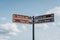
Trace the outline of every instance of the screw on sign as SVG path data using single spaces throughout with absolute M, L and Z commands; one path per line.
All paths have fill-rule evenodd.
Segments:
M 22 23 L 31 24 L 33 22 L 31 20 L 33 19 L 29 16 L 22 15 L 14 14 L 13 14 L 13 22 Z

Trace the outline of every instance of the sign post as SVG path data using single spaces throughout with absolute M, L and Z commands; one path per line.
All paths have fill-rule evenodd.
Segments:
M 35 33 L 34 29 L 35 31 L 34 27 L 35 29 L 34 24 L 40 23 L 43 23 L 54 22 L 54 14 L 51 14 L 39 16 L 34 16 L 36 17 L 32 16 L 34 17 L 28 16 L 23 15 L 13 14 L 13 22 L 19 23 L 32 24 L 32 29 L 33 39 L 31 40 L 35 40 Z
M 34 15 L 33 18 L 33 25 L 32 29 L 33 31 L 32 32 L 33 36 L 33 40 L 35 39 L 35 35 L 34 26 Z

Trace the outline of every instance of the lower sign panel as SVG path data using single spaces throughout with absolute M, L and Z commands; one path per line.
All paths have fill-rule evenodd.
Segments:
M 50 22 L 54 22 L 54 18 L 51 18 L 51 19 L 39 20 L 40 19 L 35 20 L 35 23 L 45 23 Z
M 22 23 L 30 24 L 32 23 L 28 20 L 24 20 L 18 19 L 13 19 L 13 22 Z

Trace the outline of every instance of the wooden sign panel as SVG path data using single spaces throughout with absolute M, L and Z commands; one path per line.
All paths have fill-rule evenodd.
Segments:
M 32 22 L 32 17 L 23 15 L 13 14 L 13 22 L 22 23 L 31 24 Z

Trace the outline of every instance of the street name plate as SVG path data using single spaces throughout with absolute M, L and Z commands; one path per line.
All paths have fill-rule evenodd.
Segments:
M 50 22 L 54 22 L 54 14 L 46 14 L 48 15 L 36 16 L 34 20 L 36 24 L 37 23 L 45 23 Z
M 13 22 L 22 23 L 31 24 L 32 22 L 32 18 L 29 16 L 21 15 L 17 14 L 13 14 Z

